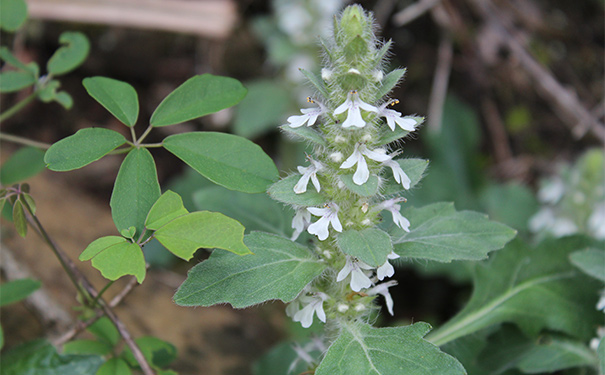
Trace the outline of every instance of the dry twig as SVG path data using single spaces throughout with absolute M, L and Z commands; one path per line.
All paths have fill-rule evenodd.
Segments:
M 421 16 L 435 6 L 443 0 L 419 0 L 419 1 L 408 6 L 393 16 L 393 22 L 395 26 L 400 27 L 412 21 Z

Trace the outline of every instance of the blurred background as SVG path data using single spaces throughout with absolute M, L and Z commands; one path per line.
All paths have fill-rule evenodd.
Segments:
M 394 41 L 388 70 L 407 66 L 406 78 L 390 96 L 399 100 L 396 111 L 427 117 L 424 125 L 403 143 L 391 145 L 403 149 L 403 155 L 431 159 L 426 179 L 408 196 L 408 205 L 421 205 L 438 201 L 454 201 L 457 209 L 479 210 L 517 229 L 528 240 L 579 233 L 605 239 L 605 206 L 603 172 L 604 113 L 604 3 L 599 0 L 380 0 L 356 2 L 373 12 L 381 39 Z M 339 0 L 211 0 L 199 1 L 119 0 L 28 0 L 29 22 L 15 34 L 2 34 L 2 41 L 23 61 L 36 61 L 43 65 L 57 48 L 59 35 L 66 30 L 83 31 L 91 41 L 91 53 L 82 67 L 62 79 L 62 88 L 74 97 L 74 107 L 68 111 L 57 104 L 34 103 L 2 124 L 2 131 L 50 144 L 87 126 L 106 127 L 127 134 L 127 129 L 87 95 L 81 79 L 99 75 L 125 81 L 136 87 L 141 105 L 140 132 L 154 109 L 169 92 L 195 74 L 210 73 L 238 78 L 250 91 L 238 106 L 188 123 L 155 129 L 147 141 L 158 142 L 169 134 L 195 130 L 226 131 L 246 137 L 261 145 L 283 172 L 292 171 L 304 158 L 305 145 L 289 142 L 276 128 L 304 107 L 305 97 L 314 93 L 298 69 L 319 72 L 321 61 L 319 38 L 329 35 L 333 16 L 352 1 Z M 173 368 L 183 374 L 251 374 L 250 364 L 281 339 L 301 335 L 300 330 L 284 317 L 282 304 L 269 304 L 239 312 L 225 306 L 192 309 L 175 306 L 170 299 L 191 266 L 205 257 L 203 252 L 191 263 L 179 262 L 153 243 L 145 249 L 148 261 L 155 267 L 150 276 L 117 310 L 136 335 L 151 334 L 175 344 L 180 354 Z M 29 181 L 43 224 L 74 260 L 91 240 L 114 233 L 108 201 L 121 158 L 114 155 L 72 173 L 44 172 Z M 2 269 L 5 279 L 17 268 L 45 282 L 45 292 L 54 305 L 49 311 L 19 304 L 3 310 L 1 317 L 8 347 L 30 338 L 61 332 L 74 320 L 74 292 L 57 264 L 32 233 L 23 241 L 6 226 L 2 227 L 3 254 Z M 468 264 L 460 262 L 449 265 L 400 263 L 399 286 L 393 290 L 397 318 L 400 322 L 423 320 L 438 324 L 457 312 L 470 293 Z M 238 219 L 236 209 L 219 201 L 243 199 L 216 189 L 164 150 L 153 150 L 161 185 L 180 192 L 189 208 L 221 211 Z M 6 109 L 29 93 L 2 95 L 0 105 Z M 87 264 L 79 264 L 98 285 L 104 285 L 101 276 Z M 2 160 L 18 149 L 14 144 L 2 142 Z M 280 225 L 289 230 L 288 212 Z

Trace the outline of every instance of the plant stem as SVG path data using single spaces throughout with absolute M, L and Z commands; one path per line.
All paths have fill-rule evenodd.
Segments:
M 28 146 L 30 146 L 42 149 L 47 149 L 51 147 L 51 145 L 46 143 L 34 141 L 23 137 L 8 134 L 0 132 L 0 140 L 5 141 L 11 142 Z
M 112 322 L 130 349 L 145 375 L 154 375 L 154 373 L 137 344 L 135 342 L 127 329 L 117 316 L 84 275 L 80 271 L 71 260 L 54 242 L 47 233 L 38 219 L 33 212 L 25 200 L 23 203 L 30 215 L 31 219 L 30 223 L 36 230 L 55 254 L 64 269 L 77 289 L 86 297 L 92 296 L 98 305 Z
M 97 295 L 92 302 L 91 305 L 94 306 L 98 303 L 98 301 L 104 293 L 115 281 L 116 280 L 112 280 L 110 281 L 109 281 Z
M 0 122 L 4 121 L 12 116 L 18 112 L 22 109 L 33 100 L 36 98 L 37 94 L 36 92 L 31 93 L 29 96 L 17 103 L 7 110 L 0 114 Z
M 138 140 L 135 141 L 135 145 L 140 146 L 141 144 L 141 143 L 151 131 L 153 128 L 154 127 L 150 124 L 148 127 Z

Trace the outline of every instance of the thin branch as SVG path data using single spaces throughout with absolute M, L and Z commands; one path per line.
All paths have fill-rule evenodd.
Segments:
M 439 132 L 441 125 L 443 112 L 443 108 L 447 92 L 453 57 L 453 44 L 452 39 L 448 32 L 445 30 L 438 49 L 437 62 L 429 101 L 428 114 L 428 127 L 430 132 Z
M 422 15 L 441 2 L 443 0 L 421 0 L 408 6 L 393 16 L 393 22 L 395 26 L 400 27 L 406 24 L 411 22 Z
M 45 143 L 31 140 L 27 138 L 22 137 L 8 134 L 0 132 L 0 141 L 5 141 L 19 144 L 23 145 L 30 146 L 46 150 L 52 145 Z
M 24 108 L 32 101 L 36 98 L 37 94 L 37 92 L 33 92 L 28 96 L 14 105 L 10 108 L 5 111 L 1 114 L 0 115 L 0 123 L 4 121 L 20 111 L 20 110 Z

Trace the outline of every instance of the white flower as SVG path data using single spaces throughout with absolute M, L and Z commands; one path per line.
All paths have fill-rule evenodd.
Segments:
M 317 172 L 323 170 L 324 167 L 323 164 L 310 158 L 309 158 L 311 165 L 307 167 L 298 166 L 297 168 L 299 172 L 303 175 L 293 189 L 296 194 L 301 194 L 305 192 L 310 178 L 312 182 L 317 191 L 320 192 L 321 188 L 319 182 L 317 178 Z
M 341 169 L 350 168 L 357 164 L 357 169 L 353 176 L 353 182 L 358 185 L 364 184 L 369 179 L 369 171 L 365 157 L 367 157 L 375 161 L 381 162 L 385 162 L 391 159 L 382 149 L 377 149 L 372 151 L 367 148 L 365 144 L 359 144 L 355 145 L 355 149 L 351 155 L 342 163 L 340 167 Z
M 407 175 L 402 169 L 397 161 L 390 159 L 383 163 L 383 165 L 390 167 L 393 173 L 393 176 L 396 182 L 401 184 L 406 189 L 410 189 L 411 180 Z
M 597 303 L 596 308 L 597 310 L 605 312 L 605 290 L 603 290 L 602 292 L 601 290 L 601 295 Z
M 387 210 L 392 213 L 393 222 L 399 227 L 407 232 L 409 232 L 410 221 L 403 217 L 400 212 L 401 207 L 398 203 L 406 200 L 405 198 L 395 198 L 384 201 L 376 206 L 375 210 Z
M 394 315 L 393 308 L 394 303 L 392 298 L 388 290 L 389 287 L 397 285 L 397 281 L 393 280 L 379 284 L 365 292 L 369 295 L 375 295 L 379 294 L 383 296 L 385 300 L 389 314 L 393 316 Z
M 381 266 L 377 268 L 377 278 L 382 281 L 385 277 L 391 277 L 393 276 L 395 271 L 393 267 L 389 262 L 388 259 L 396 259 L 401 257 L 397 254 L 393 252 L 391 252 L 387 257 L 387 261 Z
M 326 108 L 321 102 L 317 102 L 309 97 L 307 99 L 308 102 L 317 104 L 319 107 L 311 108 L 305 108 L 300 110 L 303 115 L 296 115 L 290 116 L 287 120 L 291 128 L 297 128 L 307 123 L 307 126 L 311 126 L 314 125 L 318 117 L 319 116 L 326 112 Z
M 330 203 L 322 208 L 310 207 L 306 209 L 315 216 L 322 216 L 317 221 L 308 227 L 308 232 L 311 234 L 317 235 L 320 241 L 325 240 L 329 235 L 329 225 L 331 224 L 333 229 L 339 232 L 342 232 L 342 226 L 337 215 L 339 208 L 335 203 Z
M 370 287 L 372 283 L 369 277 L 365 273 L 362 269 L 370 270 L 374 268 L 357 259 L 352 257 L 347 256 L 346 263 L 342 270 L 338 273 L 337 277 L 337 281 L 341 281 L 345 279 L 350 273 L 351 275 L 350 286 L 353 291 L 358 292 L 362 289 Z
M 302 208 L 297 210 L 293 218 L 291 227 L 294 229 L 291 239 L 294 242 L 298 237 L 308 226 L 311 220 L 311 215 L 306 209 Z
M 390 105 L 396 104 L 400 101 L 396 100 L 391 100 L 380 106 L 377 110 L 378 115 L 385 118 L 389 127 L 390 127 L 393 132 L 395 129 L 395 123 L 402 129 L 408 131 L 414 131 L 416 123 L 415 119 L 401 117 L 401 113 L 391 109 L 386 108 Z
M 316 314 L 320 321 L 326 323 L 326 316 L 323 307 L 323 302 L 329 298 L 325 293 L 319 292 L 304 295 L 298 298 L 298 301 L 303 307 L 294 313 L 292 317 L 292 321 L 300 322 L 303 327 L 307 328 L 311 326 L 313 322 L 313 316 Z
M 377 111 L 376 107 L 366 103 L 359 99 L 358 94 L 356 90 L 355 90 L 348 93 L 346 101 L 334 110 L 334 115 L 340 114 L 348 110 L 347 119 L 343 122 L 342 127 L 347 128 L 352 126 L 360 128 L 363 128 L 366 124 L 361 115 L 360 108 L 370 112 L 375 112 Z

